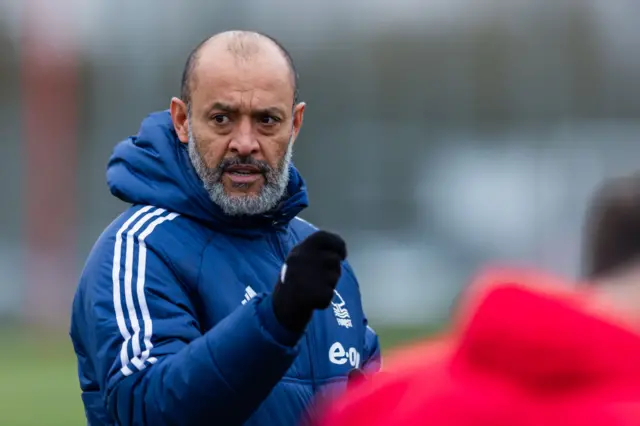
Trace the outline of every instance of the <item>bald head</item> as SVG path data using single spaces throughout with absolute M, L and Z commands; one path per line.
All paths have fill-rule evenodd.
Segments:
M 298 75 L 291 55 L 282 44 L 275 39 L 263 33 L 248 31 L 227 31 L 210 36 L 197 45 L 191 52 L 184 67 L 181 84 L 181 99 L 188 104 L 191 100 L 191 94 L 197 83 L 199 66 L 201 57 L 205 55 L 209 58 L 230 58 L 242 62 L 248 62 L 262 55 L 280 57 L 289 72 L 294 95 L 293 100 L 294 105 L 298 99 Z

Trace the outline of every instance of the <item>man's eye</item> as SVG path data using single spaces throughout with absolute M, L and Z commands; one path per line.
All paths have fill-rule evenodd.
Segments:
M 269 116 L 263 116 L 259 118 L 259 122 L 262 124 L 270 126 L 270 125 L 274 125 L 279 122 L 279 119 L 277 117 Z
M 228 116 L 227 116 L 223 114 L 217 114 L 213 116 L 212 119 L 215 123 L 215 124 L 222 125 L 226 124 L 230 121 Z

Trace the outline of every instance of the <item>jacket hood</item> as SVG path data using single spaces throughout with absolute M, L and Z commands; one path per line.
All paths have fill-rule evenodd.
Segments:
M 493 270 L 483 275 L 475 285 L 476 302 L 472 296 L 468 312 L 473 312 L 464 322 L 458 350 L 455 359 L 505 378 L 533 391 L 571 388 L 625 380 L 632 376 L 640 378 L 640 336 L 624 318 L 618 318 L 592 294 L 569 289 L 570 285 L 555 277 L 527 270 Z
M 290 170 L 290 178 L 286 196 L 276 208 L 264 214 L 252 216 L 228 216 L 212 201 L 190 162 L 186 145 L 180 142 L 175 132 L 169 110 L 150 114 L 142 123 L 138 133 L 117 144 L 109 161 L 107 169 L 107 183 L 112 194 L 126 203 L 151 205 L 187 216 L 214 227 L 233 231 L 248 232 L 252 230 L 284 226 L 308 205 L 306 186 L 297 169 L 293 165 Z

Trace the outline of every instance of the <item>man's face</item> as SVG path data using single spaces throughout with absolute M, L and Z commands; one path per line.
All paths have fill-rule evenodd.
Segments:
M 288 182 L 293 144 L 302 122 L 304 104 L 293 106 L 293 88 L 290 74 L 284 58 L 258 54 L 255 58 L 241 61 L 230 56 L 224 59 L 209 60 L 203 55 L 199 60 L 191 94 L 191 101 L 187 109 L 186 128 L 189 157 L 211 198 L 227 215 L 253 215 L 263 213 L 275 207 L 284 195 Z M 184 136 L 179 133 L 180 139 L 184 142 Z
M 285 193 L 289 179 L 289 172 L 292 155 L 293 142 L 288 143 L 285 154 L 280 158 L 276 167 L 270 166 L 266 161 L 258 160 L 251 156 L 244 157 L 236 156 L 226 157 L 214 167 L 209 167 L 204 159 L 202 143 L 194 134 L 190 124 L 188 148 L 189 158 L 211 199 L 215 203 L 228 215 L 253 215 L 263 213 L 274 208 Z

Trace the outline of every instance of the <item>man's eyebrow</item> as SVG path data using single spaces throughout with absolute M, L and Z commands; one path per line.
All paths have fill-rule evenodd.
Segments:
M 256 109 L 251 112 L 251 115 L 255 117 L 266 116 L 275 116 L 284 117 L 285 113 L 283 109 L 276 106 L 269 107 Z M 214 102 L 208 109 L 208 111 L 220 111 L 230 113 L 237 113 L 241 110 L 237 106 L 233 106 L 222 102 Z
M 278 107 L 269 107 L 265 108 L 257 109 L 253 111 L 253 115 L 258 116 L 277 116 L 282 117 L 286 116 L 284 110 Z
M 216 110 L 226 112 L 238 112 L 239 110 L 238 108 L 221 102 L 215 102 L 207 109 L 210 111 Z

